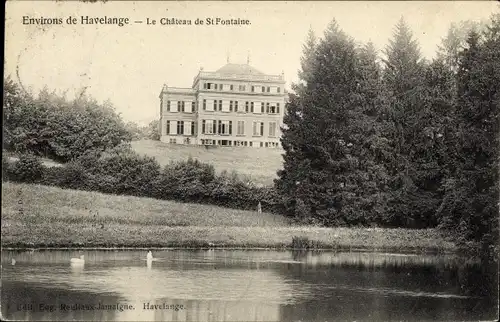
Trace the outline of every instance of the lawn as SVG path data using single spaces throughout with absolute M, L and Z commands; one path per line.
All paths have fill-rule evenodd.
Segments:
M 420 252 L 436 251 L 443 252 L 454 252 L 456 248 L 454 244 L 444 239 L 437 230 L 430 229 L 422 230 L 367 228 L 326 228 L 295 225 L 284 217 L 272 214 L 229 209 L 206 205 L 192 204 L 126 196 L 117 196 L 91 192 L 68 190 L 38 185 L 3 183 L 2 194 L 1 242 L 3 247 L 207 247 L 294 247 L 301 246 L 319 248 L 342 249 L 381 250 Z
M 278 170 L 282 168 L 282 156 L 283 150 L 279 149 L 240 147 L 214 147 L 206 148 L 202 146 L 192 146 L 168 144 L 158 141 L 148 140 L 132 141 L 132 147 L 137 153 L 155 157 L 161 165 L 165 165 L 172 161 L 178 161 L 185 160 L 191 157 L 210 164 L 214 165 L 216 171 L 220 172 L 225 170 L 230 172 L 234 170 L 238 173 L 249 178 L 257 184 L 268 185 L 272 185 L 274 179 Z

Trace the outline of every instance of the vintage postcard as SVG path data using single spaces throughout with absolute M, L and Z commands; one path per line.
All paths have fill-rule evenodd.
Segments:
M 498 320 L 500 56 L 500 7 L 496 1 L 411 1 L 6 1 L 3 108 L 0 317 L 7 321 L 492 321 Z

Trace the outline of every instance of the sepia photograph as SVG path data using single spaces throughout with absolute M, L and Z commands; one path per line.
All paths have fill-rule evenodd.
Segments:
M 52 1 L 6 0 L 4 47 L 0 310 L 2 321 L 484 321 L 499 320 L 500 94 L 500 3 L 496 1 Z

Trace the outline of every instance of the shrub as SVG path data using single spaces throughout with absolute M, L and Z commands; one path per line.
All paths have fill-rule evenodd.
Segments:
M 134 152 L 129 150 L 120 150 L 104 154 L 94 165 L 87 168 L 88 176 L 88 184 L 91 189 L 107 193 L 143 196 L 152 196 L 154 189 L 154 184 L 160 174 L 160 166 L 153 157 L 141 156 Z M 85 167 L 87 159 L 80 165 Z
M 21 182 L 31 183 L 35 182 L 39 182 L 43 175 L 45 168 L 39 159 L 32 155 L 27 154 L 25 155 L 21 155 L 18 161 L 14 162 L 12 165 L 7 168 L 9 171 L 8 177 L 16 181 Z
M 177 199 L 189 201 L 207 201 L 209 198 L 209 190 L 211 185 L 215 179 L 215 171 L 212 165 L 206 164 L 194 159 L 190 158 L 187 161 L 175 162 L 165 166 L 161 174 L 155 183 L 155 190 L 154 194 L 157 198 L 164 199 Z
M 73 161 L 68 163 L 63 167 L 49 167 L 45 169 L 42 181 L 44 184 L 49 185 L 57 186 L 62 188 L 66 188 L 78 190 L 89 190 L 88 183 L 88 174 L 84 166 L 77 162 Z

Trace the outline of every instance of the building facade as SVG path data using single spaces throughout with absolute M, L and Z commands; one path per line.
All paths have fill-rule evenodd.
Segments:
M 194 79 L 192 88 L 180 88 L 163 86 L 160 95 L 160 125 L 161 141 L 176 144 L 235 146 L 264 147 L 272 148 L 280 146 L 281 127 L 285 108 L 284 75 L 266 75 L 247 64 L 235 64 L 229 63 L 214 72 L 205 72 L 202 68 Z

